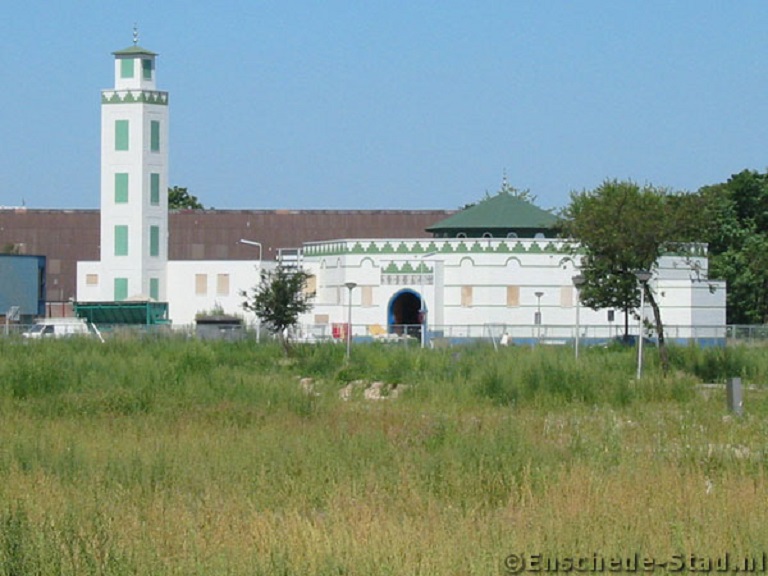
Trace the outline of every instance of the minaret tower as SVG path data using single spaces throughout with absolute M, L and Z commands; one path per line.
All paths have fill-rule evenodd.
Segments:
M 115 52 L 115 88 L 102 91 L 101 108 L 101 294 L 104 301 L 117 301 L 136 296 L 145 296 L 160 301 L 166 301 L 166 267 L 168 256 L 168 208 L 167 204 L 169 123 L 168 93 L 156 90 L 156 54 L 138 45 L 138 31 L 134 28 L 133 46 Z

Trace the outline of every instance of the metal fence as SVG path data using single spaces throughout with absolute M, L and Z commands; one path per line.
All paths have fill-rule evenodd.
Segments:
M 422 325 L 405 325 L 353 324 L 350 331 L 346 323 L 302 324 L 290 330 L 288 337 L 299 342 L 346 342 L 348 332 L 354 342 L 386 342 L 437 347 L 483 342 L 498 345 L 504 342 L 516 345 L 574 346 L 576 338 L 576 327 L 572 325 L 524 325 L 496 324 L 429 325 L 422 340 Z M 737 344 L 768 344 L 768 325 L 688 326 L 665 325 L 665 336 L 668 342 L 683 345 L 718 346 Z M 194 325 L 150 326 L 98 325 L 99 329 L 105 337 L 129 337 L 133 335 L 198 337 L 209 339 L 216 336 L 200 334 Z M 579 327 L 579 345 L 605 345 L 623 337 L 623 325 L 588 325 Z M 230 328 L 222 332 L 222 339 L 230 340 L 241 339 L 263 340 L 271 337 L 263 327 L 245 326 L 235 332 Z M 31 324 L 0 324 L 0 336 L 19 337 L 30 328 Z M 630 340 L 637 339 L 637 324 L 630 326 Z M 657 340 L 652 332 L 646 335 L 651 344 Z

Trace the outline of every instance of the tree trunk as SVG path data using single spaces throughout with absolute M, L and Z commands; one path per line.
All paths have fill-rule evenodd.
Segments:
M 652 308 L 658 340 L 659 357 L 663 373 L 666 376 L 669 370 L 669 361 L 668 352 L 665 341 L 664 330 L 659 307 L 647 282 L 642 285 L 644 285 L 645 295 Z M 638 336 L 642 337 L 642 333 Z

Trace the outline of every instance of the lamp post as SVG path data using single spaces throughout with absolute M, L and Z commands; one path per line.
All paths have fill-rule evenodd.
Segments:
M 585 279 L 583 275 L 579 274 L 571 278 L 576 291 L 576 323 L 575 346 L 574 348 L 575 352 L 575 358 L 579 359 L 580 331 L 580 288 L 585 284 Z
M 640 284 L 641 297 L 640 300 L 640 314 L 638 334 L 638 357 L 636 378 L 639 380 L 642 374 L 643 352 L 643 332 L 644 310 L 644 294 L 646 285 L 652 276 L 651 272 L 644 270 L 640 270 L 635 273 L 635 275 Z
M 541 307 L 540 303 L 541 301 L 541 297 L 545 294 L 541 291 L 536 291 L 535 295 L 537 299 L 537 310 L 535 316 L 535 323 L 537 327 L 537 344 L 540 344 L 541 332 L 541 325 L 542 321 L 541 312 Z
M 347 340 L 346 358 L 348 362 L 350 357 L 351 347 L 352 318 L 352 293 L 353 289 L 358 285 L 354 282 L 348 282 L 344 284 L 348 290 L 348 313 L 347 334 L 346 332 Z
M 258 267 L 259 275 L 261 272 L 261 268 L 263 252 L 263 248 L 260 242 L 245 239 L 241 239 L 238 241 L 242 244 L 257 246 L 259 249 L 258 263 Z M 256 342 L 259 343 L 260 339 L 260 335 L 261 323 L 257 316 Z

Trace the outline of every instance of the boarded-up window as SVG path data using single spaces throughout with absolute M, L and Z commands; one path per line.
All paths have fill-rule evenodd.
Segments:
M 98 274 L 86 274 L 86 285 L 89 286 L 97 286 L 99 282 L 98 278 Z
M 574 305 L 573 294 L 573 286 L 562 286 L 561 288 L 560 303 L 561 307 L 571 307 Z
M 195 294 L 199 296 L 203 296 L 207 295 L 207 274 L 195 274 Z
M 317 285 L 317 277 L 313 275 L 307 277 L 306 282 L 304 289 L 304 294 L 309 295 L 313 295 L 316 293 Z
M 217 295 L 224 296 L 228 296 L 230 289 L 230 278 L 229 274 L 217 274 L 217 287 L 216 291 Z
M 329 315 L 327 314 L 316 314 L 314 317 L 314 322 L 315 324 L 326 325 L 329 323 Z
M 507 286 L 507 295 L 506 299 L 507 301 L 507 306 L 511 307 L 515 307 L 519 306 L 520 294 L 520 290 L 519 286 Z
M 373 306 L 373 286 L 361 286 L 361 305 L 368 307 Z
M 473 286 L 461 286 L 461 307 L 471 307 L 473 298 Z

